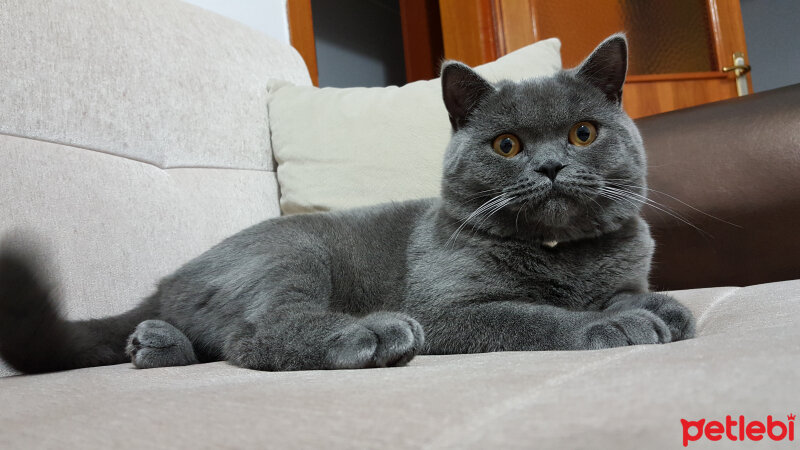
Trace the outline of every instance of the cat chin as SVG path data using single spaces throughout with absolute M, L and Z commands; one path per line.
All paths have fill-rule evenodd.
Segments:
M 531 221 L 545 227 L 560 228 L 569 227 L 577 215 L 582 212 L 581 208 L 577 201 L 567 196 L 554 192 L 538 200 L 534 206 L 526 209 L 526 218 L 529 216 Z
M 493 234 L 505 237 L 515 237 L 521 240 L 543 242 L 553 241 L 562 242 L 573 241 L 596 237 L 619 230 L 622 225 L 636 215 L 599 217 L 586 212 L 595 212 L 591 208 L 587 211 L 587 206 L 573 198 L 558 196 L 548 196 L 533 206 L 529 204 L 522 214 L 518 215 L 519 209 L 511 209 L 504 214 L 496 216 L 498 220 L 492 227 Z
M 494 234 L 508 238 L 511 237 L 525 241 L 540 242 L 540 243 L 553 242 L 562 243 L 596 238 L 606 234 L 614 232 L 620 229 L 622 225 L 621 223 L 609 223 L 601 227 L 591 226 L 577 226 L 574 224 L 569 224 L 563 227 L 550 227 L 540 225 L 536 227 L 512 229 L 506 227 L 505 232 L 498 232 Z

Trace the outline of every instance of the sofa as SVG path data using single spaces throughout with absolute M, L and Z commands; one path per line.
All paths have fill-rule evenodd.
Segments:
M 19 375 L 0 365 L 0 448 L 659 448 L 723 446 L 739 436 L 725 420 L 795 425 L 787 416 L 798 412 L 800 363 L 800 266 L 798 262 L 800 213 L 797 175 L 800 164 L 800 86 L 639 120 L 648 151 L 653 196 L 672 213 L 645 207 L 657 241 L 652 285 L 681 299 L 697 316 L 697 338 L 676 343 L 576 352 L 521 352 L 417 357 L 405 368 L 274 373 L 245 370 L 223 362 L 139 371 L 126 364 L 39 375 Z M 0 235 L 33 234 L 41 238 L 69 318 L 100 317 L 125 311 L 153 289 L 155 281 L 232 233 L 280 213 L 280 193 L 272 151 L 267 78 L 311 85 L 305 65 L 295 50 L 227 19 L 177 1 L 50 1 L 4 0 L 0 20 Z M 755 427 L 740 446 L 790 445 Z M 702 426 L 715 420 L 728 428 L 720 433 Z

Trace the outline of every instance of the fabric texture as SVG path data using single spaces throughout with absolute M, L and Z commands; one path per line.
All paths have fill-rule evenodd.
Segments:
M 0 408 L 0 448 L 436 448 L 681 448 L 681 419 L 723 420 L 727 414 L 765 421 L 768 414 L 780 419 L 797 412 L 800 394 L 795 385 L 800 373 L 800 280 L 741 288 L 719 288 L 672 292 L 698 316 L 698 338 L 670 344 L 626 347 L 599 351 L 551 352 L 522 352 L 416 357 L 407 368 L 273 373 L 252 371 L 221 363 L 172 368 L 140 370 L 121 365 L 51 374 L 0 379 L 0 404 L 15 406 Z M 690 442 L 690 448 L 725 447 L 726 442 Z M 734 444 L 770 448 L 772 441 Z
M 440 81 L 436 79 L 410 83 L 402 87 L 370 88 L 318 88 L 293 86 L 283 81 L 271 81 L 269 102 L 273 149 L 278 165 L 278 178 L 281 190 L 281 209 L 286 214 L 315 211 L 342 209 L 386 202 L 438 196 L 443 157 L 450 135 L 450 124 L 442 99 Z M 522 48 L 495 61 L 478 67 L 477 71 L 491 81 L 506 79 L 516 80 L 551 75 L 561 69 L 560 42 L 556 39 L 547 39 Z
M 0 133 L 28 137 L 92 149 L 158 165 L 162 167 L 216 167 L 270 170 L 272 166 L 269 142 L 266 81 L 270 78 L 284 79 L 300 85 L 310 85 L 309 75 L 299 54 L 291 48 L 238 23 L 179 1 L 146 0 L 126 1 L 86 0 L 52 0 L 48 1 L 4 0 L 0 6 L 0 53 L 3 62 L 0 77 Z

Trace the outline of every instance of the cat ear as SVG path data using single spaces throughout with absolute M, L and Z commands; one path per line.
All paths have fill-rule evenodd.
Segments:
M 465 64 L 455 61 L 446 61 L 442 67 L 441 76 L 442 90 L 444 103 L 449 114 L 450 121 L 454 130 L 458 130 L 466 124 L 469 115 L 483 97 L 494 90 L 493 86 Z
M 606 95 L 609 100 L 620 103 L 622 98 L 622 90 L 627 70 L 627 40 L 624 34 L 620 33 L 611 36 L 602 42 L 582 64 L 577 68 L 577 75 L 598 88 Z

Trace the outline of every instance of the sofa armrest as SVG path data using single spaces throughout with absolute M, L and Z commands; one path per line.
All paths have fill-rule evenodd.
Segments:
M 702 232 L 653 208 L 645 207 L 645 214 L 657 243 L 652 282 L 655 289 L 672 289 L 727 285 L 744 285 L 800 278 L 800 168 L 800 84 L 754 95 L 653 116 L 638 121 L 648 154 L 649 178 L 650 198 L 664 204 L 699 228 Z M 705 214 L 655 191 L 666 193 L 696 208 Z

